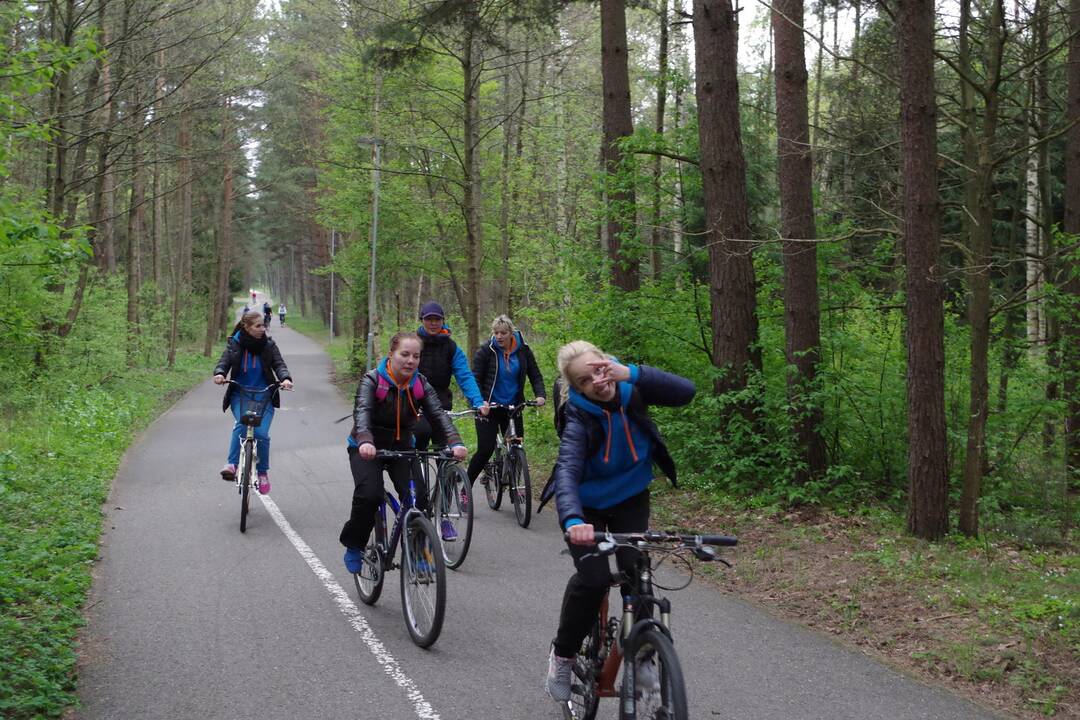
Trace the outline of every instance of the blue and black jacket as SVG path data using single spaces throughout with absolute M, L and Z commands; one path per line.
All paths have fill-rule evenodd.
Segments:
M 377 367 L 364 375 L 358 385 L 354 401 L 354 426 L 346 443 L 354 448 L 364 443 L 373 443 L 379 450 L 412 446 L 412 431 L 421 409 L 433 427 L 438 427 L 446 439 L 447 446 L 452 447 L 464 444 L 450 418 L 442 408 L 434 389 L 419 371 L 406 382 L 399 385 L 383 358 Z
M 535 397 L 546 397 L 542 375 L 530 347 L 525 342 L 519 330 L 514 332 L 514 345 L 509 353 L 505 352 L 492 335 L 488 342 L 480 346 L 474 355 L 472 369 L 482 397 L 489 402 L 499 402 L 493 399 L 497 388 L 516 385 L 516 390 L 511 399 L 504 399 L 500 401 L 509 404 L 519 404 L 525 400 L 524 391 L 526 376 L 532 386 Z
M 423 339 L 423 348 L 418 370 L 431 384 L 438 396 L 444 410 L 452 410 L 451 378 L 456 380 L 461 391 L 472 408 L 479 408 L 484 402 L 465 354 L 452 338 L 450 329 L 445 324 L 439 334 L 431 335 L 421 325 L 416 332 Z
M 553 472 L 552 485 L 561 528 L 584 523 L 584 508 L 605 509 L 644 491 L 652 481 L 653 464 L 676 485 L 677 480 L 675 466 L 657 427 L 648 414 L 648 405 L 677 406 L 688 404 L 696 394 L 694 384 L 687 379 L 646 366 L 629 365 L 631 378 L 619 384 L 615 399 L 610 403 L 598 404 L 571 388 L 564 409 L 565 423 L 561 436 L 558 459 Z
M 286 380 L 291 378 L 288 368 L 274 340 L 268 336 L 260 354 L 254 355 L 241 346 L 241 330 L 237 330 L 229 339 L 225 349 L 219 359 L 213 373 L 241 382 L 239 378 L 242 374 L 250 377 L 249 368 L 257 366 L 265 385 Z M 229 409 L 234 386 L 230 384 L 226 388 L 223 404 L 223 411 Z M 280 406 L 279 393 L 275 391 L 272 403 L 275 408 Z

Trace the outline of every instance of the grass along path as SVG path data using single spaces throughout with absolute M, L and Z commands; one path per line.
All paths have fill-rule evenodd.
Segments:
M 0 716 L 11 720 L 59 716 L 76 701 L 76 644 L 101 532 L 102 510 L 121 457 L 138 433 L 197 381 L 207 376 L 210 360 L 191 354 L 178 356 L 176 368 L 127 370 L 90 384 L 54 379 L 18 388 L 17 392 L 0 398 L 0 669 Z

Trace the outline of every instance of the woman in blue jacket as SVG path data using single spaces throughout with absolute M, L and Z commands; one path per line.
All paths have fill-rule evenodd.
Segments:
M 649 486 L 652 481 L 654 463 L 675 484 L 675 467 L 657 428 L 647 413 L 648 405 L 680 406 L 689 403 L 696 392 L 692 381 L 647 366 L 623 365 L 584 340 L 572 342 L 560 348 L 557 362 L 565 394 L 565 418 L 554 475 L 554 491 L 560 526 L 570 534 L 569 548 L 577 571 L 570 579 L 565 590 L 558 630 L 550 652 L 546 689 L 553 699 L 562 703 L 570 698 L 570 679 L 575 657 L 608 591 L 611 574 L 606 557 L 583 557 L 592 551 L 594 531 L 639 532 L 649 529 Z M 619 550 L 616 555 L 618 567 L 625 571 L 633 570 L 633 551 Z

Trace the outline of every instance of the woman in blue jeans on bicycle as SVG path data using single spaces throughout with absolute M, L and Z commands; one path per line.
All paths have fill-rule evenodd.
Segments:
M 639 532 L 649 529 L 649 486 L 652 481 L 654 463 L 675 484 L 675 467 L 659 431 L 647 412 L 649 405 L 681 406 L 690 403 L 696 391 L 692 381 L 647 366 L 623 365 L 586 341 L 574 341 L 560 348 L 557 361 L 562 382 L 565 418 L 554 475 L 554 492 L 560 525 L 570 535 L 569 547 L 577 571 L 568 581 L 564 595 L 558 630 L 550 651 L 546 688 L 551 698 L 563 703 L 570 698 L 572 669 L 577 654 L 609 589 L 611 577 L 607 557 L 584 557 L 594 550 L 594 531 Z M 623 572 L 633 570 L 634 551 L 617 551 L 617 563 Z
M 228 378 L 245 387 L 263 388 L 278 381 L 283 389 L 290 390 L 293 386 L 290 373 L 275 342 L 267 335 L 262 313 L 258 309 L 245 311 L 235 327 L 215 368 L 213 379 L 216 384 L 225 384 Z M 271 403 L 266 407 L 261 424 L 256 428 L 258 489 L 261 494 L 270 493 L 270 482 L 268 477 L 270 440 L 269 431 L 275 408 L 281 404 L 276 390 Z M 240 453 L 242 438 L 246 432 L 245 426 L 240 423 L 241 396 L 234 392 L 235 386 L 229 385 L 223 401 L 223 411 L 231 408 L 236 421 L 232 432 L 227 462 L 220 472 L 225 481 L 235 480 Z
M 400 498 L 407 494 L 410 475 L 415 479 L 418 509 L 426 509 L 427 489 L 419 472 L 413 473 L 410 462 L 404 459 L 382 460 L 376 458 L 377 450 L 413 450 L 413 432 L 420 410 L 452 450 L 455 459 L 463 460 L 467 453 L 460 436 L 430 383 L 417 371 L 423 344 L 417 333 L 398 333 L 391 339 L 389 355 L 380 362 L 377 368 L 365 374 L 358 385 L 354 403 L 354 427 L 346 442 L 354 484 L 350 517 L 341 530 L 339 541 L 346 547 L 344 562 L 349 573 L 358 574 L 362 567 L 363 551 L 375 523 L 375 514 L 384 497 L 382 473 L 386 469 Z

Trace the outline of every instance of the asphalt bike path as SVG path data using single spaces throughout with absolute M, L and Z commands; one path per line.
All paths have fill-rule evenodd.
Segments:
M 294 376 L 296 391 L 284 393 L 271 430 L 271 495 L 253 497 L 246 534 L 239 533 L 239 499 L 234 486 L 219 479 L 233 416 L 220 411 L 223 390 L 207 380 L 160 417 L 126 453 L 107 504 L 102 544 L 80 649 L 78 719 L 227 718 L 241 720 L 384 718 L 388 720 L 555 719 L 562 716 L 541 688 L 563 588 L 571 567 L 552 511 L 535 516 L 529 529 L 518 528 L 508 498 L 499 512 L 488 509 L 478 483 L 473 543 L 462 569 L 448 572 L 446 623 L 435 646 L 425 651 L 412 644 L 402 618 L 397 571 L 390 572 L 377 606 L 359 604 L 336 537 L 348 513 L 352 486 L 344 442 L 350 423 L 333 424 L 352 407 L 329 382 L 330 360 L 315 342 L 275 322 L 272 332 Z M 938 688 L 930 687 L 797 626 L 786 624 L 697 580 L 673 597 L 673 631 L 688 686 L 691 718 L 905 720 L 989 718 L 997 717 Z M 598 718 L 617 718 L 616 701 L 602 699 Z M 532 467 L 534 484 L 545 479 L 549 468 Z

